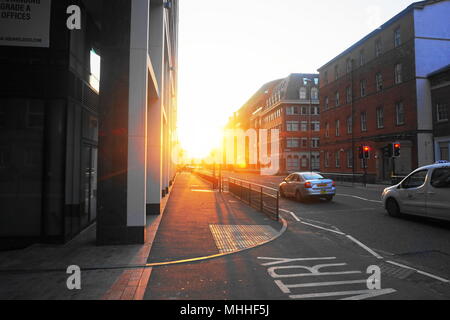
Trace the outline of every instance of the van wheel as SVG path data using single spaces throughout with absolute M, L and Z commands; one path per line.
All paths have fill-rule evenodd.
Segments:
M 396 200 L 391 198 L 387 201 L 386 208 L 389 215 L 393 217 L 398 217 L 401 215 L 399 206 Z

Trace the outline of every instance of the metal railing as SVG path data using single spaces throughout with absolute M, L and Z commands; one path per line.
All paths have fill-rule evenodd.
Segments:
M 205 180 L 211 183 L 213 189 L 218 189 L 219 187 L 219 178 L 215 177 L 211 174 L 207 172 L 204 171 L 194 170 L 192 173 Z
M 227 191 L 245 203 L 257 210 L 268 215 L 273 220 L 279 221 L 279 206 L 280 194 L 278 190 L 251 182 L 224 176 L 222 183 L 223 189 Z

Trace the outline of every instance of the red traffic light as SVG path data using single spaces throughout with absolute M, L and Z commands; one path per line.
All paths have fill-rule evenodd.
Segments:
M 368 146 L 364 146 L 364 151 L 366 152 L 370 151 L 370 147 Z
M 399 148 L 402 146 L 399 144 L 394 144 L 394 148 L 398 149 Z

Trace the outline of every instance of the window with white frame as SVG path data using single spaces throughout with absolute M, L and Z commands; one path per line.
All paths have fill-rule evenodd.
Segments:
M 320 115 L 320 107 L 316 106 L 315 105 L 312 109 L 312 115 Z
M 302 107 L 301 108 L 301 115 L 308 115 L 308 108 L 304 106 Z
M 330 153 L 328 152 L 325 153 L 324 165 L 327 169 L 330 165 L 329 161 L 330 159 Z
M 305 87 L 301 87 L 303 88 L 300 88 L 300 100 L 306 100 L 307 98 L 307 89 Z
M 352 63 L 350 58 L 346 60 L 346 72 L 349 73 L 352 71 Z
M 302 148 L 307 148 L 308 143 L 308 139 L 306 138 L 302 138 L 301 140 L 301 144 Z
M 394 31 L 394 46 L 397 47 L 401 45 L 402 44 L 401 39 L 401 30 L 402 29 L 398 28 Z
M 347 119 L 346 124 L 347 122 L 347 134 L 352 134 L 353 132 L 353 117 L 351 116 L 350 115 Z
M 336 168 L 340 168 L 341 166 L 341 160 L 340 151 L 336 151 L 338 152 L 335 152 L 335 166 Z
M 366 93 L 367 81 L 365 80 L 361 80 L 360 83 L 360 91 L 361 97 L 365 97 L 367 92 Z
M 395 84 L 401 84 L 403 80 L 402 73 L 402 64 L 396 64 L 395 67 Z
M 335 123 L 335 130 L 336 128 L 335 133 L 336 137 L 339 137 L 340 135 L 340 120 L 336 120 Z
M 320 146 L 320 138 L 312 138 L 311 143 L 311 147 L 314 148 L 319 148 Z
M 301 164 L 302 168 L 306 168 L 308 165 L 308 160 L 306 156 L 303 156 L 301 160 Z
M 298 148 L 299 146 L 299 139 L 297 138 L 288 138 L 287 141 L 287 148 Z
M 350 148 L 346 153 L 347 157 L 346 156 L 347 160 L 347 168 L 353 168 L 353 152 Z
M 325 126 L 325 135 L 327 138 L 330 137 L 330 127 L 329 123 L 326 123 Z
M 404 106 L 403 102 L 400 102 L 396 103 L 396 125 L 404 125 L 405 123 L 405 113 Z
M 335 80 L 338 80 L 339 76 L 339 67 L 340 66 L 336 65 L 334 70 L 335 72 Z
M 359 65 L 362 66 L 365 64 L 365 55 L 364 50 L 361 50 L 359 54 Z
M 335 95 L 335 103 L 336 107 L 339 107 L 340 105 L 340 96 L 339 92 L 336 92 Z
M 301 124 L 301 131 L 303 132 L 307 132 L 308 130 L 308 122 L 306 121 L 302 121 Z
M 376 118 L 377 128 L 380 129 L 384 128 L 384 108 L 382 107 L 378 107 L 376 111 L 377 118 L 376 116 Z
M 292 171 L 293 170 L 297 170 L 299 167 L 299 157 L 297 156 L 291 156 L 291 155 L 287 157 L 287 164 L 288 170 Z
M 346 101 L 348 104 L 352 102 L 352 91 L 350 86 L 349 85 L 346 89 Z
M 297 121 L 287 121 L 286 123 L 287 127 L 287 131 L 292 132 L 300 131 L 299 130 L 299 122 Z
M 448 121 L 448 105 L 443 103 L 439 103 L 436 105 L 436 109 L 437 121 L 440 122 L 444 122 Z
M 325 110 L 328 110 L 329 108 L 329 99 L 327 96 L 325 99 Z
M 367 113 L 365 112 L 361 112 L 361 130 L 362 132 L 366 132 L 367 130 Z
M 319 90 L 316 88 L 312 88 L 311 91 L 311 100 L 318 100 L 319 98 Z
M 382 43 L 381 39 L 377 39 L 375 42 L 375 56 L 378 57 L 382 54 Z
M 320 121 L 313 121 L 311 125 L 311 127 L 312 131 L 319 132 L 320 132 Z
M 376 76 L 376 80 L 375 78 L 376 83 L 376 87 L 377 91 L 378 92 L 382 91 L 383 87 L 383 78 L 381 73 L 377 73 Z

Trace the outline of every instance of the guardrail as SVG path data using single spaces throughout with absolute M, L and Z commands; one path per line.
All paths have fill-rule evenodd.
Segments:
M 219 188 L 219 182 L 220 182 L 218 178 L 213 176 L 213 175 L 206 173 L 206 172 L 194 170 L 193 173 L 194 174 L 207 181 L 211 183 L 214 190 Z
M 222 183 L 222 187 L 245 203 L 257 210 L 268 215 L 273 220 L 279 221 L 279 206 L 280 194 L 278 190 L 273 188 L 268 187 L 247 181 L 242 180 L 229 177 L 224 177 Z

